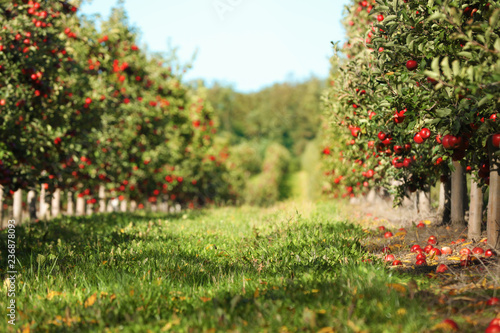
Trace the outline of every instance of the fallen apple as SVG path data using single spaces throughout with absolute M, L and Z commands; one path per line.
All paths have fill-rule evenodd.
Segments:
M 472 253 L 477 254 L 482 254 L 484 253 L 484 249 L 483 249 L 479 247 L 475 247 L 474 249 L 473 247 Z
M 425 228 L 425 224 L 422 222 L 421 222 L 417 224 L 417 228 Z
M 384 238 L 389 238 L 393 237 L 393 233 L 389 231 L 384 234 Z
M 491 249 L 489 249 L 485 251 L 485 257 L 492 257 L 496 256 L 496 252 Z
M 402 265 L 402 262 L 399 260 L 395 260 L 392 262 L 392 266 Z
M 491 325 L 486 328 L 485 333 L 500 333 L 500 325 Z
M 417 260 L 415 264 L 415 265 L 420 266 L 426 265 L 427 264 L 425 259 L 419 259 L 421 260 Z
M 430 236 L 428 239 L 427 244 L 431 244 L 433 245 L 437 244 L 437 237 L 435 236 Z
M 432 245 L 428 245 L 424 247 L 424 252 L 427 253 L 428 253 L 432 250 L 433 246 Z
M 385 231 L 385 227 L 384 226 L 380 226 L 379 225 L 378 230 L 383 231 Z
M 447 265 L 443 264 L 439 264 L 436 269 L 436 273 L 443 273 L 447 271 L 449 270 L 447 269 L 449 269 Z
M 416 256 L 416 260 L 418 261 L 420 260 L 424 260 L 426 259 L 426 255 L 422 253 L 420 253 Z
M 456 331 L 460 330 L 456 322 L 450 319 L 446 319 L 441 322 L 451 330 Z
M 500 304 L 500 299 L 497 297 L 492 297 L 485 303 L 489 306 L 497 305 Z
M 395 256 L 392 254 L 388 254 L 384 259 L 385 262 L 393 262 L 395 260 Z
M 459 254 L 463 256 L 467 255 L 469 255 L 473 252 L 471 250 L 467 248 L 462 248 L 464 249 L 461 249 L 459 253 L 461 253 Z
M 430 250 L 429 255 L 440 256 L 442 254 L 440 250 L 437 248 L 432 248 L 434 249 Z
M 447 255 L 453 254 L 452 253 L 452 249 L 450 247 L 444 246 L 446 247 L 442 247 L 441 250 L 442 254 Z
M 415 253 L 417 249 L 420 249 L 420 245 L 416 244 L 412 246 L 410 250 L 412 253 Z

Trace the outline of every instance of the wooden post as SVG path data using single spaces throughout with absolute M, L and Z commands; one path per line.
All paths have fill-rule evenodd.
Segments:
M 456 227 L 461 228 L 465 228 L 465 220 L 464 197 L 466 194 L 464 190 L 465 174 L 464 169 L 459 161 L 453 161 L 453 166 L 455 170 L 452 172 L 451 189 L 451 224 Z
M 491 136 L 488 140 L 488 146 L 490 165 L 489 195 L 488 202 L 487 231 L 487 239 L 490 246 L 496 249 L 500 249 L 500 156 L 493 154 L 499 150 L 499 149 L 493 146 Z
M 60 213 L 61 192 L 61 191 L 58 187 L 57 189 L 55 189 L 52 195 L 51 204 L 51 212 L 52 218 L 56 218 Z
M 481 228 L 483 213 L 482 215 L 483 205 L 483 193 L 477 182 L 472 178 L 471 182 L 470 197 L 470 208 L 469 212 L 468 233 L 468 238 L 475 241 L 479 241 L 481 236 Z
M 27 199 L 29 211 L 29 217 L 31 222 L 33 222 L 37 220 L 36 207 L 36 193 L 34 190 L 30 190 L 27 195 Z
M 105 187 L 104 185 L 100 185 L 99 188 L 99 212 L 102 213 L 106 212 L 106 198 Z
M 87 203 L 86 207 L 86 211 L 85 215 L 89 216 L 93 214 L 93 204 L 91 203 Z
M 77 216 L 81 216 L 85 215 L 85 198 L 83 197 L 78 196 L 76 202 L 76 214 Z
M 69 216 L 73 216 L 74 214 L 74 209 L 73 192 L 71 191 L 67 191 L 67 215 Z
M 14 193 L 13 198 L 13 217 L 16 222 L 17 226 L 18 225 L 22 223 L 22 189 L 19 189 Z

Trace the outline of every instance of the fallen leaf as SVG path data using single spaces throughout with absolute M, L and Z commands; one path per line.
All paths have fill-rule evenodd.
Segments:
M 97 299 L 97 293 L 95 293 L 89 297 L 84 303 L 84 307 L 86 308 L 92 306 L 95 302 Z

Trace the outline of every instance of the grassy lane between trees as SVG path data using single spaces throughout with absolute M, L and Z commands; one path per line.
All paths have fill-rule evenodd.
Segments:
M 218 208 L 172 215 L 111 214 L 57 219 L 49 223 L 16 228 L 18 264 L 17 288 L 18 322 L 15 328 L 41 332 L 123 331 L 128 332 L 164 331 L 179 332 L 299 332 L 427 332 L 443 319 L 430 310 L 418 293 L 414 294 L 408 286 L 416 282 L 420 289 L 432 288 L 433 281 L 413 275 L 405 275 L 386 269 L 383 264 L 365 250 L 361 244 L 365 234 L 361 227 L 340 221 L 337 209 L 332 203 L 289 202 L 269 208 Z M 0 331 L 13 331 L 5 318 L 0 323 Z M 6 231 L 1 231 L 2 244 L 6 244 Z M 1 298 L 0 307 L 6 308 L 6 298 Z M 470 325 L 455 318 L 464 329 Z M 2 257 L 6 257 L 6 246 L 2 246 Z M 362 262 L 371 256 L 373 263 Z M 6 292 L 7 282 L 3 283 L 2 292 Z

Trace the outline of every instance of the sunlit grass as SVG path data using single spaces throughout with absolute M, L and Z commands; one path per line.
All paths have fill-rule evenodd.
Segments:
M 359 227 L 336 220 L 336 208 L 330 204 L 287 203 L 266 209 L 244 207 L 193 211 L 170 216 L 152 215 L 114 214 L 55 220 L 45 226 L 37 224 L 30 229 L 18 228 L 17 251 L 22 273 L 18 275 L 19 287 L 17 298 L 20 320 L 16 328 L 29 325 L 35 331 L 131 331 L 137 332 L 167 330 L 178 332 L 233 331 L 245 332 L 314 331 L 327 327 L 343 332 L 366 330 L 370 332 L 418 332 L 430 327 L 430 322 L 419 301 L 406 297 L 405 276 L 395 276 L 381 265 L 361 262 L 368 256 L 359 241 L 365 235 Z M 1 324 L 3 331 L 7 324 L 5 319 Z M 6 304 L 4 297 L 0 302 L 2 307 Z

